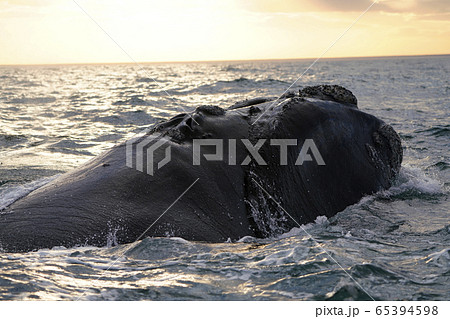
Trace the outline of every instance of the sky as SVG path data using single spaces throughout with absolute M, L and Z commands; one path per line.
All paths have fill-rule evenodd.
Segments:
M 139 61 L 144 62 L 232 60 L 315 58 L 320 56 L 329 57 L 388 56 L 395 55 L 450 54 L 450 0 L 380 0 L 349 29 L 354 22 L 371 4 L 370 0 L 159 0 L 0 0 L 0 64 L 116 63 Z M 347 29 L 348 31 L 335 44 L 331 46 Z

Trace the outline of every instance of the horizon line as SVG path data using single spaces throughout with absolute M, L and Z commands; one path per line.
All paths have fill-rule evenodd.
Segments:
M 0 67 L 11 66 L 61 66 L 68 65 L 66 66 L 75 65 L 112 65 L 135 64 L 153 64 L 198 63 L 232 62 L 255 62 L 286 61 L 309 60 L 317 59 L 315 57 L 308 57 L 304 58 L 278 58 L 256 59 L 241 59 L 219 60 L 197 60 L 175 61 L 157 61 L 127 62 L 77 62 L 55 63 L 34 63 L 28 64 L 24 63 L 12 64 L 0 64 Z M 444 53 L 442 54 L 422 54 L 400 55 L 386 55 L 364 56 L 331 57 L 324 57 L 320 60 L 340 60 L 361 59 L 382 58 L 423 57 L 428 57 L 449 56 L 450 53 Z

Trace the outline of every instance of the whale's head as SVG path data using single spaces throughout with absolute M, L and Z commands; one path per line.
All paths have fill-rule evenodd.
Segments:
M 172 160 L 165 169 L 174 172 L 170 165 L 181 166 L 183 170 L 192 172 L 191 177 L 200 176 L 207 179 L 225 183 L 234 183 L 229 179 L 242 179 L 244 190 L 243 199 L 250 219 L 261 236 L 272 235 L 314 220 L 319 215 L 330 216 L 357 201 L 365 194 L 370 194 L 389 186 L 398 173 L 403 155 L 399 137 L 391 127 L 375 117 L 359 110 L 355 96 L 343 87 L 326 85 L 306 88 L 297 93 L 286 94 L 280 98 L 260 98 L 239 102 L 227 109 L 214 106 L 200 106 L 193 113 L 179 115 L 154 127 L 150 133 L 158 139 L 164 139 L 172 148 Z

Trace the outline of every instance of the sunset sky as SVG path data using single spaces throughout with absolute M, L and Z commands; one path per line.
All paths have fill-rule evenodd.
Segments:
M 301 58 L 314 58 L 320 56 L 354 21 L 371 4 L 369 0 L 168 0 L 75 0 L 134 60 L 144 62 L 264 59 Z M 72 0 L 0 0 L 0 64 L 98 63 L 107 62 L 133 62 Z M 396 55 L 450 54 L 450 0 L 379 0 L 327 53 L 324 57 L 342 57 Z

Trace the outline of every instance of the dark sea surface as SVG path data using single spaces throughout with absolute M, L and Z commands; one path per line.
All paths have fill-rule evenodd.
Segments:
M 314 239 L 298 227 L 276 238 L 260 239 L 246 237 L 237 242 L 214 244 L 192 242 L 179 238 L 146 238 L 133 244 L 115 245 L 114 233 L 110 234 L 108 247 L 59 247 L 27 253 L 0 253 L 0 300 L 334 300 L 450 300 L 450 205 L 448 201 L 450 187 L 450 56 L 320 60 L 292 88 L 323 84 L 339 84 L 351 90 L 358 97 L 359 108 L 390 123 L 401 136 L 404 149 L 404 159 L 400 176 L 391 189 L 369 196 L 331 218 L 319 217 L 314 224 L 303 225 Z M 144 64 L 144 71 L 133 65 L 0 66 L 0 209 L 48 182 L 54 177 L 75 167 L 157 122 L 201 105 L 210 104 L 226 107 L 245 98 L 280 95 L 302 74 L 312 61 L 289 61 Z

